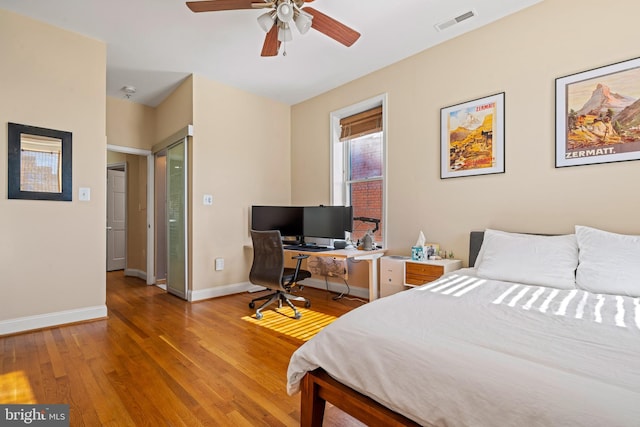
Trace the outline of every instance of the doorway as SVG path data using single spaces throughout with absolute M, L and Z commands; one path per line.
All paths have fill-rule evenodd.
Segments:
M 132 202 L 132 194 L 127 194 L 127 228 L 130 233 L 133 226 L 130 213 L 133 209 L 139 211 L 137 229 L 147 237 L 138 237 L 135 253 L 144 253 L 135 269 L 130 262 L 133 250 L 128 241 L 126 248 L 126 260 L 125 275 L 134 276 L 145 279 L 147 284 L 156 284 L 171 293 L 184 299 L 189 300 L 188 287 L 189 244 L 188 237 L 188 199 L 189 189 L 188 177 L 189 155 L 188 149 L 193 133 L 193 125 L 189 125 L 157 144 L 150 150 L 145 150 L 107 144 L 107 164 L 121 162 L 125 162 L 127 166 L 125 179 L 128 189 L 137 188 L 139 198 Z M 113 154 L 124 155 L 124 160 L 113 160 Z M 140 166 L 134 171 L 132 159 L 136 159 Z M 139 178 L 139 185 L 131 185 L 134 176 Z
M 107 210 L 106 221 L 111 230 L 107 229 L 107 250 L 106 271 L 123 269 L 125 275 L 137 277 L 145 280 L 147 284 L 155 284 L 154 267 L 154 229 L 153 206 L 154 195 L 153 168 L 153 156 L 150 151 L 119 146 L 107 145 Z M 115 227 L 112 220 L 117 218 L 123 215 L 124 231 L 114 233 Z M 116 214 L 115 210 L 121 213 L 124 208 L 124 214 Z M 113 180 L 109 180 L 109 175 L 115 176 Z M 114 192 L 109 188 L 114 184 Z M 119 264 L 112 263 L 117 260 Z M 112 238 L 108 237 L 111 232 Z

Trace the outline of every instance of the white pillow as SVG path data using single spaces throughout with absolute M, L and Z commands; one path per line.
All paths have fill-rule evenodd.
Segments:
M 489 229 L 485 231 L 480 262 L 476 264 L 478 276 L 490 279 L 563 289 L 575 289 L 575 273 L 578 262 L 578 247 L 575 235 L 546 236 L 511 233 Z
M 484 243 L 484 239 L 487 233 L 487 232 L 495 234 L 517 234 L 515 233 L 511 233 L 503 231 L 490 229 L 485 229 L 483 237 L 483 241 L 477 255 L 474 265 L 475 268 L 478 268 L 481 263 L 484 256 L 484 251 L 485 247 Z
M 584 226 L 575 226 L 579 250 L 579 263 L 576 275 L 576 283 L 579 288 L 595 293 L 599 293 L 632 296 L 640 296 L 640 236 L 618 234 Z

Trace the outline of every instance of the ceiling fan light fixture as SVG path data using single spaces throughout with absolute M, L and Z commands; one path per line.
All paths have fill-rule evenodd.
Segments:
M 269 32 L 269 31 L 272 27 L 274 25 L 276 16 L 274 12 L 268 12 L 261 15 L 257 18 L 259 25 L 265 32 Z
M 294 9 L 291 3 L 287 0 L 278 4 L 276 11 L 278 20 L 285 23 L 288 23 L 292 21 L 294 16 Z
M 293 40 L 292 32 L 288 25 L 285 24 L 279 28 L 278 31 L 278 40 L 281 42 L 288 42 Z
M 313 16 L 301 10 L 298 15 L 294 19 L 295 24 L 298 30 L 302 34 L 306 34 L 310 29 L 312 24 L 312 20 Z

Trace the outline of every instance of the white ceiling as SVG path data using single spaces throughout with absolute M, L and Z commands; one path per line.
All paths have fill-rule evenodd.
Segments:
M 155 107 L 188 75 L 195 74 L 291 105 L 310 98 L 443 42 L 537 3 L 542 0 L 315 0 L 313 7 L 360 32 L 362 36 L 350 49 L 312 29 L 305 36 L 294 31 L 294 40 L 286 45 L 287 55 L 264 58 L 260 54 L 265 35 L 255 20 L 263 10 L 248 10 L 195 13 L 190 11 L 182 0 L 0 0 L 0 7 L 106 42 L 107 48 L 107 96 L 124 98 L 123 86 L 130 85 L 138 90 L 130 100 Z M 461 15 L 473 9 L 477 16 L 440 32 L 435 29 L 435 25 Z

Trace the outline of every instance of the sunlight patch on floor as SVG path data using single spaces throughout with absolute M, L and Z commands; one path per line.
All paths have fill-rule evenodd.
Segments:
M 33 404 L 37 403 L 33 394 L 33 392 L 26 374 L 22 371 L 15 371 L 4 374 L 0 374 L 0 404 Z
M 302 316 L 300 319 L 294 319 L 292 310 L 288 307 L 284 307 L 280 309 L 269 309 L 262 312 L 264 316 L 261 320 L 257 320 L 255 316 L 246 316 L 241 319 L 255 324 L 304 341 L 308 341 L 322 329 L 337 319 L 336 317 L 304 308 L 298 309 Z

